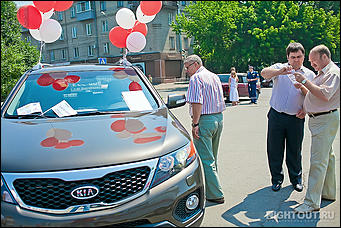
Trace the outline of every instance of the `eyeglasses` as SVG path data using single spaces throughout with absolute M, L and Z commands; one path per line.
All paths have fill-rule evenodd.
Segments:
M 192 63 L 186 67 L 184 67 L 186 70 L 192 65 L 196 62 L 194 62 Z

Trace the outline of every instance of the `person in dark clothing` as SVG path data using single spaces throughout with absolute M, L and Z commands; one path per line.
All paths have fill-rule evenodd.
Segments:
M 248 87 L 249 97 L 251 99 L 251 103 L 256 104 L 257 104 L 257 93 L 256 89 L 257 83 L 259 79 L 259 75 L 257 71 L 253 71 L 253 66 L 249 66 L 249 70 L 247 74 Z

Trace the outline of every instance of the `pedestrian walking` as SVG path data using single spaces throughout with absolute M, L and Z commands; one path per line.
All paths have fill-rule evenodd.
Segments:
M 332 145 L 339 127 L 339 113 L 337 109 L 340 107 L 340 69 L 331 59 L 331 54 L 328 48 L 324 45 L 319 45 L 310 50 L 309 59 L 311 65 L 319 74 L 312 80 L 308 78 L 303 74 L 295 73 L 295 79 L 301 83 L 305 97 L 303 106 L 304 110 L 309 116 L 309 120 L 308 125 L 311 133 L 310 164 L 307 192 L 305 196 L 304 203 L 294 209 L 295 212 L 302 213 L 316 211 L 320 209 L 321 199 L 335 201 L 337 192 L 336 183 L 336 178 L 335 155 L 333 151 Z
M 237 71 L 232 70 L 229 79 L 229 91 L 230 89 L 229 98 L 232 103 L 232 107 L 233 106 L 237 105 L 239 100 L 238 87 L 238 78 L 236 72 Z
M 301 43 L 290 43 L 286 49 L 287 63 L 277 63 L 269 67 L 265 68 L 261 71 L 261 75 L 266 79 L 273 81 L 272 94 L 270 100 L 270 109 L 267 115 L 268 119 L 267 140 L 267 149 L 268 163 L 271 175 L 272 191 L 279 191 L 284 180 L 283 167 L 284 150 L 286 150 L 286 164 L 288 171 L 290 180 L 295 190 L 299 192 L 303 190 L 302 179 L 302 172 L 301 155 L 302 143 L 304 135 L 304 123 L 306 114 L 303 110 L 303 105 L 304 97 L 300 89 L 295 88 L 295 84 L 299 84 L 294 79 L 293 71 L 300 72 L 311 81 L 315 76 L 314 72 L 303 66 L 305 50 Z
M 251 102 L 249 103 L 257 104 L 257 90 L 256 90 L 258 79 L 259 81 L 259 75 L 257 71 L 253 71 L 253 66 L 249 66 L 249 70 L 247 74 L 248 87 L 249 97 L 251 100 Z
M 221 83 L 219 77 L 215 74 L 209 71 L 202 65 L 202 61 L 200 57 L 196 55 L 191 55 L 186 58 L 184 62 L 184 66 L 190 78 L 189 85 L 186 97 L 186 101 L 190 104 L 190 114 L 192 118 L 192 131 L 193 141 L 203 165 L 205 177 L 206 200 L 218 203 L 224 203 L 224 194 L 218 176 L 218 160 L 217 160 L 220 138 L 223 128 L 223 116 L 222 112 L 226 109 Z

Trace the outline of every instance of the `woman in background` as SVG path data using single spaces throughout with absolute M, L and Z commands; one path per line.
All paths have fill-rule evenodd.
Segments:
M 229 98 L 232 103 L 232 106 L 234 106 L 238 104 L 239 100 L 239 96 L 237 88 L 238 86 L 238 78 L 235 70 L 232 70 L 231 72 L 231 76 L 229 78 L 229 90 L 230 88 Z

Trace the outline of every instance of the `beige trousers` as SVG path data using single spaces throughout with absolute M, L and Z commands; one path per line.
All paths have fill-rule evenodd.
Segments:
M 311 140 L 311 153 L 309 175 L 308 182 L 308 186 L 304 202 L 308 205 L 314 208 L 320 208 L 321 201 L 321 197 L 331 199 L 336 199 L 336 174 L 335 155 L 333 151 L 332 146 L 334 140 L 339 126 L 339 111 L 337 111 L 332 113 L 309 118 L 308 126 L 312 136 Z

